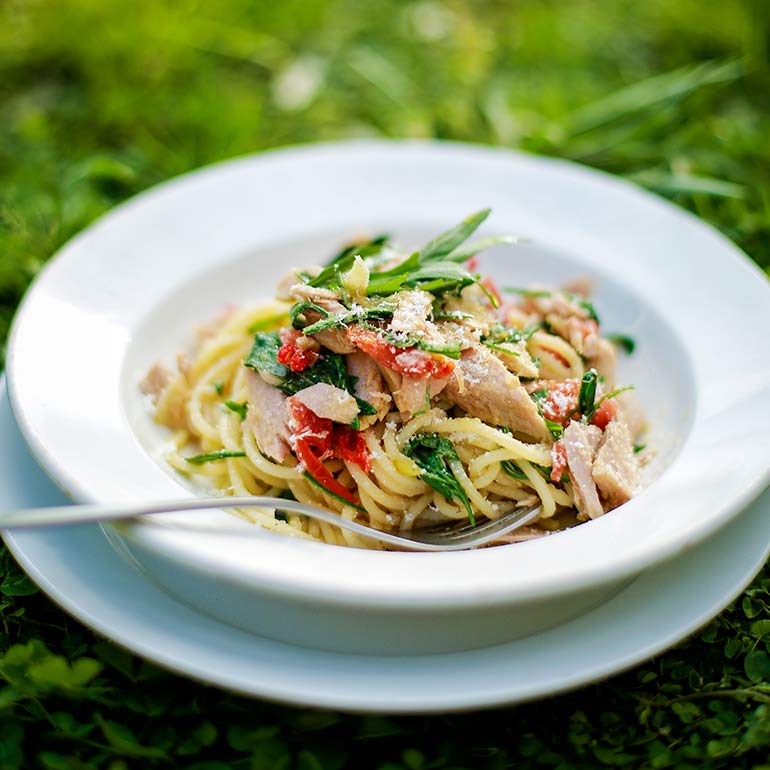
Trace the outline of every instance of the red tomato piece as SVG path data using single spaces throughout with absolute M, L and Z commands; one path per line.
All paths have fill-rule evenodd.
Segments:
M 311 477 L 329 492 L 357 506 L 359 504 L 355 494 L 337 481 L 314 453 L 306 441 L 302 438 L 296 438 L 293 443 L 295 452 L 300 464 Z
M 332 456 L 332 446 L 333 424 L 330 419 L 318 417 L 314 412 L 291 396 L 287 401 L 291 416 L 292 434 L 294 439 L 304 441 L 308 446 L 317 450 L 323 460 Z
M 598 427 L 602 430 L 605 430 L 608 424 L 617 416 L 618 408 L 617 403 L 612 399 L 605 399 L 595 412 L 590 423 Z
M 572 416 L 576 413 L 578 405 L 578 396 L 581 384 L 576 380 L 565 380 L 563 381 L 544 381 L 538 384 L 538 388 L 543 387 L 548 388 L 548 396 L 541 408 L 543 416 L 547 419 L 567 427 Z
M 293 371 L 302 371 L 314 364 L 319 357 L 318 353 L 310 349 L 298 346 L 298 340 L 301 334 L 298 330 L 285 328 L 280 331 L 280 337 L 283 344 L 279 350 L 277 356 L 278 361 L 287 366 Z
M 454 361 L 444 356 L 427 352 L 415 347 L 399 348 L 387 342 L 378 332 L 353 325 L 347 328 L 347 336 L 358 348 L 384 366 L 402 374 L 418 378 L 443 378 L 449 376 L 454 368 Z
M 562 476 L 566 470 L 567 466 L 567 455 L 565 446 L 563 441 L 559 440 L 552 446 L 551 454 L 553 463 L 550 477 L 552 481 L 557 483 L 561 481 Z
M 335 427 L 333 440 L 335 455 L 343 459 L 358 464 L 366 474 L 371 471 L 371 460 L 367 446 L 364 437 L 361 432 L 355 430 L 347 426 L 339 425 Z
M 466 268 L 469 272 L 474 273 L 478 271 L 479 267 L 479 255 L 474 255 L 467 260 L 466 264 Z

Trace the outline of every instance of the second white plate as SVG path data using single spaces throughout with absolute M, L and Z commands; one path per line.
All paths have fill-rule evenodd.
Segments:
M 519 702 L 568 690 L 606 677 L 644 661 L 697 630 L 739 594 L 766 561 L 770 539 L 770 491 L 715 538 L 658 569 L 646 573 L 603 606 L 567 624 L 513 643 L 460 653 L 425 656 L 386 656 L 346 655 L 291 646 L 255 636 L 207 617 L 172 599 L 116 554 L 96 525 L 3 534 L 16 559 L 49 596 L 77 619 L 128 649 L 173 671 L 245 694 L 292 704 L 361 712 L 425 713 L 475 709 Z M 12 418 L 4 387 L 0 381 L 0 509 L 67 503 L 32 458 Z

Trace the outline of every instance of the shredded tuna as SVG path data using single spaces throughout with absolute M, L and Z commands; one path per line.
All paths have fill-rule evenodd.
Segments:
M 246 370 L 245 374 L 247 387 L 248 405 L 247 417 L 242 423 L 242 429 L 252 431 L 261 452 L 277 462 L 285 460 L 289 453 L 289 434 L 288 423 L 289 415 L 286 396 L 278 389 L 266 383 L 261 377 L 251 370 Z
M 607 426 L 593 465 L 592 476 L 602 496 L 610 508 L 616 507 L 629 500 L 637 492 L 639 465 L 634 451 L 630 432 L 624 422 L 614 421 Z
M 155 398 L 157 398 L 173 379 L 173 374 L 167 367 L 160 363 L 156 363 L 147 373 L 140 383 L 140 387 L 142 392 Z
M 587 425 L 573 420 L 565 430 L 562 439 L 566 451 L 569 475 L 572 482 L 576 505 L 579 511 L 592 519 L 602 515 L 604 511 L 598 495 L 596 485 L 592 476 L 592 470 L 597 449 L 602 438 L 602 433 L 600 429 L 594 426 Z
M 506 427 L 515 433 L 523 434 L 541 441 L 550 441 L 551 436 L 535 404 L 519 381 L 490 350 L 481 346 L 464 351 L 453 372 L 446 387 L 445 394 L 451 401 L 470 414 L 492 424 Z
M 382 419 L 389 411 L 393 399 L 387 392 L 385 383 L 375 361 L 363 352 L 353 352 L 346 357 L 346 363 L 349 374 L 355 378 L 354 391 L 358 398 L 371 404 L 378 412 L 374 415 L 360 417 L 362 428 L 367 427 Z
M 319 382 L 294 394 L 289 400 L 301 403 L 319 417 L 331 420 L 335 422 L 346 424 L 352 423 L 360 411 L 356 399 L 346 391 L 327 383 Z

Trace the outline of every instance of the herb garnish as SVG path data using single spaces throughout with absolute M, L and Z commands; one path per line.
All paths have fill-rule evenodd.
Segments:
M 634 352 L 636 344 L 634 339 L 628 335 L 618 334 L 608 334 L 606 338 L 623 349 L 626 354 L 630 355 Z
M 597 373 L 594 369 L 590 369 L 583 376 L 578 396 L 578 411 L 588 422 L 596 409 L 594 405 L 597 385 Z
M 302 329 L 309 324 L 304 314 L 308 310 L 312 310 L 323 317 L 327 317 L 331 314 L 325 309 L 312 301 L 304 301 L 296 304 L 292 307 L 289 313 L 291 325 L 297 329 Z
M 417 464 L 421 471 L 421 479 L 451 502 L 458 499 L 466 509 L 471 524 L 475 526 L 475 517 L 466 493 L 456 478 L 450 465 L 461 462 L 452 441 L 435 433 L 422 433 L 412 437 L 403 449 L 403 453 Z
M 212 387 L 216 393 L 218 395 L 222 395 L 224 388 L 224 383 L 221 381 L 216 381 L 212 383 Z
M 217 461 L 229 458 L 246 457 L 245 452 L 241 451 L 231 451 L 224 449 L 185 458 L 188 463 L 195 465 L 199 465 L 213 461 Z
M 635 444 L 633 448 L 634 453 L 639 453 L 645 450 L 648 444 L 644 443 L 642 444 Z
M 247 412 L 248 406 L 247 402 L 240 403 L 232 401 L 225 401 L 224 406 L 229 410 L 234 412 L 240 416 L 241 420 L 245 419 Z

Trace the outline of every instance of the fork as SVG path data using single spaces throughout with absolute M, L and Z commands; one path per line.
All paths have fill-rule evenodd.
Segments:
M 269 507 L 276 511 L 296 513 L 334 525 L 391 546 L 414 551 L 454 551 L 470 549 L 486 545 L 537 518 L 542 510 L 540 504 L 520 507 L 494 520 L 488 520 L 473 527 L 467 520 L 417 529 L 397 534 L 386 532 L 343 518 L 337 514 L 309 504 L 266 496 L 217 497 L 164 500 L 151 502 L 107 504 L 79 504 L 0 512 L 0 529 L 19 529 L 110 521 L 152 514 L 221 508 L 252 507 Z

